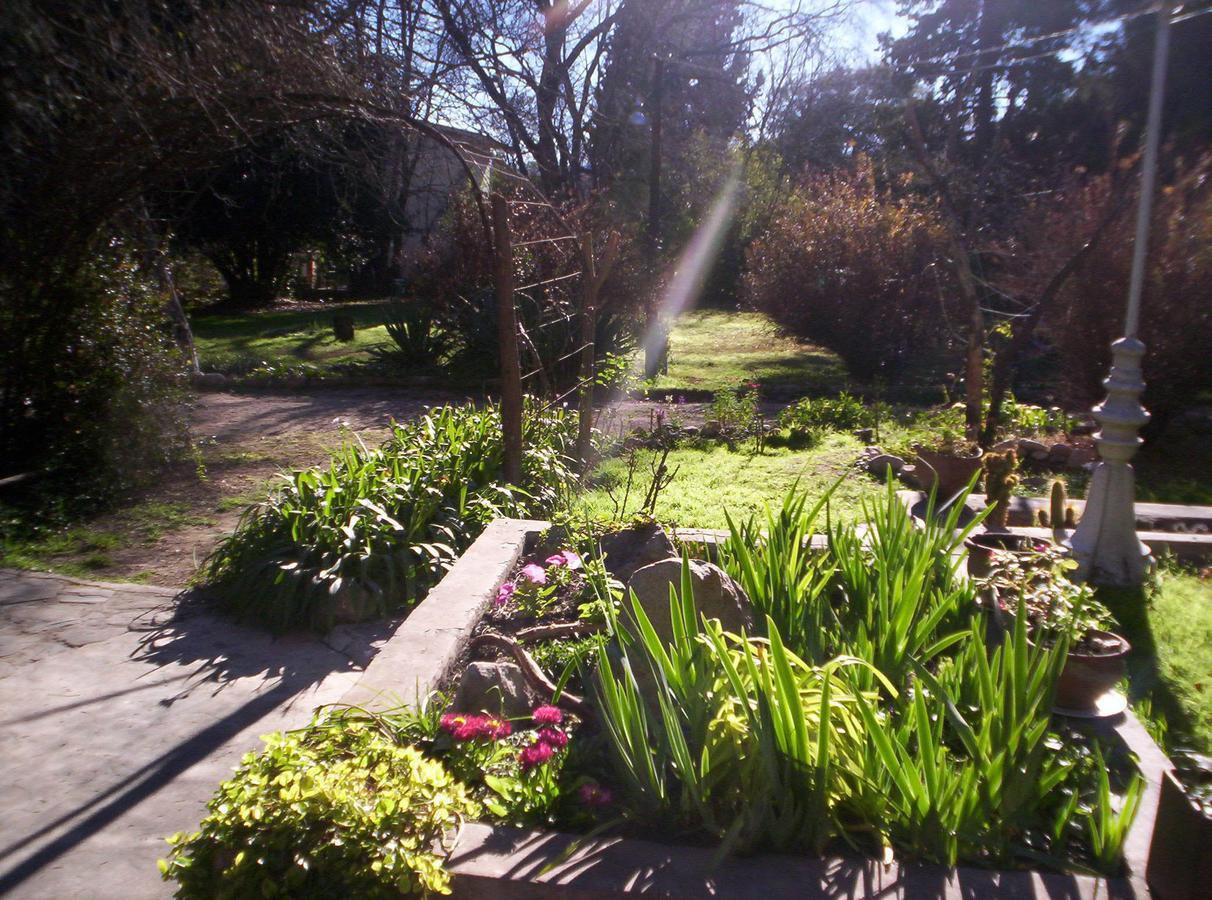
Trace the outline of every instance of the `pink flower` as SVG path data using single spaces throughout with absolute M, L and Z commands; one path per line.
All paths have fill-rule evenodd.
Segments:
M 555 752 L 549 744 L 537 742 L 526 747 L 519 753 L 518 760 L 523 771 L 528 771 L 548 761 Z
M 482 716 L 459 713 L 449 713 L 442 716 L 440 724 L 456 741 L 463 742 L 474 740 L 488 736 L 487 720 Z
M 563 720 L 563 713 L 558 707 L 550 705 L 546 705 L 535 708 L 532 712 L 532 719 L 536 724 L 544 726 L 552 726 L 561 724 Z
M 484 724 L 483 728 L 485 736 L 492 740 L 499 740 L 509 736 L 512 732 L 512 725 L 508 720 L 494 716 L 488 716 L 484 718 Z
M 537 732 L 537 740 L 541 743 L 547 744 L 555 750 L 563 749 L 568 743 L 568 737 L 566 733 L 556 728 L 550 727 L 544 727 Z
M 563 550 L 549 557 L 545 561 L 545 565 L 554 567 L 565 566 L 570 570 L 574 571 L 581 568 L 582 563 L 581 559 L 577 553 L 571 550 Z
M 533 563 L 527 565 L 522 569 L 519 577 L 525 579 L 535 585 L 546 585 L 547 577 L 545 570 L 539 565 Z
M 516 589 L 516 585 L 512 582 L 505 582 L 498 590 L 496 597 L 495 604 L 498 608 L 507 604 L 512 597 Z
M 594 782 L 590 782 L 581 786 L 578 792 L 579 799 L 583 805 L 590 807 L 602 807 L 610 805 L 614 800 L 610 790 Z

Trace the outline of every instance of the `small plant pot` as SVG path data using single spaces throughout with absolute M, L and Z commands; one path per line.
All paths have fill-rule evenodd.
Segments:
M 948 501 L 966 487 L 973 477 L 981 470 L 983 451 L 978 450 L 974 455 L 964 456 L 921 449 L 916 451 L 918 463 L 916 470 L 918 480 L 923 490 L 928 491 L 935 488 L 939 502 Z
M 1115 648 L 1112 652 L 1098 653 L 1084 653 L 1071 650 L 1057 683 L 1055 701 L 1056 707 L 1076 711 L 1091 711 L 1097 709 L 1097 701 L 1123 678 L 1126 671 L 1126 658 L 1132 647 L 1122 636 L 1098 630 L 1089 632 L 1089 636 L 1111 643 Z
M 1212 820 L 1192 805 L 1174 772 L 1168 770 L 1164 775 L 1146 871 L 1146 880 L 1153 895 L 1161 900 L 1194 900 L 1199 897 L 1205 897 L 1212 882 Z
M 1007 552 L 1028 555 L 1032 553 L 1035 543 L 1033 539 L 1026 536 L 1008 532 L 989 531 L 974 533 L 963 542 L 968 554 L 967 569 L 971 578 L 983 578 L 989 575 L 992 566 L 994 552 Z

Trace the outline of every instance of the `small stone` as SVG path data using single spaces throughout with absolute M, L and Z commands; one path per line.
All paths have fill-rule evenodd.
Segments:
M 1021 438 L 1017 443 L 1018 454 L 1020 458 L 1027 458 L 1038 461 L 1042 461 L 1047 459 L 1050 453 L 1048 446 L 1038 441 L 1025 438 Z
M 225 386 L 228 380 L 224 374 L 215 372 L 201 372 L 194 375 L 192 380 L 196 386 L 203 387 L 208 387 L 215 388 Z
M 529 712 L 531 705 L 522 671 L 514 662 L 472 662 L 465 670 L 451 708 L 456 712 L 475 713 L 485 712 L 510 717 L 526 716 Z
M 599 542 L 607 570 L 621 582 L 626 583 L 637 570 L 661 560 L 676 556 L 677 551 L 670 536 L 658 525 L 652 525 L 630 528 L 604 535 Z
M 883 477 L 886 471 L 891 468 L 893 474 L 899 476 L 907 464 L 901 457 L 886 453 L 871 457 L 864 462 L 864 466 L 869 473 L 876 476 Z
M 997 443 L 991 447 L 991 452 L 1003 453 L 1009 450 L 1014 450 L 1017 452 L 1020 441 L 1016 438 L 1011 438 Z
M 719 620 L 725 631 L 739 633 L 742 629 L 753 630 L 750 602 L 743 589 L 719 567 L 706 561 L 690 560 L 689 565 L 695 607 L 705 617 Z M 670 586 L 680 590 L 683 562 L 681 558 L 669 558 L 644 567 L 635 572 L 626 585 L 635 596 L 635 602 L 643 608 L 658 636 L 667 641 L 672 638 L 672 626 L 669 613 Z
M 1064 467 L 1074 448 L 1064 442 L 1053 444 L 1048 453 L 1047 461 L 1048 465 L 1055 467 Z

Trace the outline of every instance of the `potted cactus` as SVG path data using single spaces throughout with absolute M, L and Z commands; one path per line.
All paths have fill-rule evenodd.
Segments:
M 991 452 L 984 455 L 983 460 L 986 489 L 986 506 L 991 510 L 985 522 L 990 528 L 1005 532 L 1008 524 L 1013 489 L 1018 484 L 1016 451 L 1011 449 L 1004 452 Z

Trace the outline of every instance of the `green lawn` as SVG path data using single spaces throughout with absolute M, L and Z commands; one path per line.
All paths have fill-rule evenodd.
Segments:
M 744 518 L 768 504 L 777 505 L 796 482 L 813 496 L 824 492 L 844 473 L 846 477 L 834 495 L 831 511 L 836 518 L 857 518 L 860 500 L 884 490 L 880 483 L 857 470 L 849 469 L 861 446 L 849 435 L 833 434 L 811 450 L 793 450 L 783 447 L 769 448 L 757 455 L 748 443 L 733 451 L 722 445 L 678 448 L 669 454 L 668 467 L 677 471 L 673 482 L 660 495 L 655 514 L 658 520 L 684 527 L 726 528 L 725 509 L 736 518 Z M 575 516 L 608 521 L 616 516 L 610 490 L 621 500 L 628 467 L 624 456 L 606 459 L 595 473 L 588 489 L 574 504 Z M 620 512 L 624 517 L 636 512 L 651 480 L 651 461 L 655 451 L 641 450 L 628 507 Z
M 658 390 L 717 390 L 732 387 L 742 382 L 757 381 L 764 387 L 802 390 L 807 393 L 838 390 L 845 386 L 847 377 L 839 358 L 832 352 L 778 335 L 771 321 L 759 313 L 704 310 L 688 312 L 676 320 L 672 330 L 669 374 L 657 377 L 650 385 Z
M 1165 717 L 1170 726 L 1172 746 L 1188 746 L 1205 753 L 1212 752 L 1212 580 L 1201 579 L 1191 571 L 1168 569 L 1161 574 L 1159 587 L 1152 590 L 1129 590 L 1099 589 L 1099 596 L 1115 613 L 1123 634 L 1134 645 L 1128 666 L 1133 698 L 1150 700 L 1155 711 Z
M 263 365 L 279 368 L 284 367 L 313 366 L 323 369 L 346 364 L 364 363 L 375 359 L 375 349 L 393 346 L 391 340 L 382 324 L 388 305 L 388 300 L 327 305 L 317 309 L 283 310 L 197 317 L 193 322 L 195 340 L 203 370 L 240 374 Z M 346 343 L 335 340 L 332 329 L 332 317 L 337 312 L 353 316 L 355 324 L 355 340 Z

